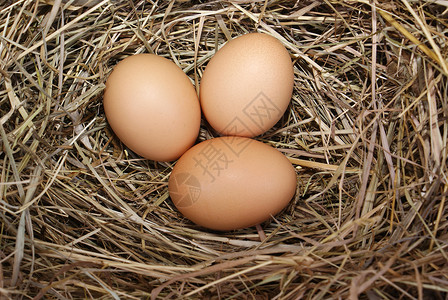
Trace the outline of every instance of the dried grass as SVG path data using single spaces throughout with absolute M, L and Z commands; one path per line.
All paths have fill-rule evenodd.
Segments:
M 0 217 L 0 293 L 4 299 L 181 299 L 448 299 L 448 211 L 447 206 L 448 68 L 447 57 L 448 1 L 231 1 L 223 2 L 102 0 L 80 7 L 76 1 L 4 1 L 0 5 Z M 120 59 L 135 53 L 152 52 L 173 60 L 198 84 L 205 66 L 219 46 L 231 38 L 253 31 L 266 32 L 276 37 L 288 48 L 295 62 L 295 88 L 290 108 L 273 130 L 258 138 L 284 152 L 296 166 L 299 180 L 297 195 L 285 211 L 261 226 L 225 233 L 209 232 L 192 224 L 177 212 L 168 196 L 167 180 L 174 163 L 158 163 L 142 159 L 126 149 L 113 135 L 105 119 L 101 102 L 106 76 Z M 203 124 L 200 139 L 213 136 Z

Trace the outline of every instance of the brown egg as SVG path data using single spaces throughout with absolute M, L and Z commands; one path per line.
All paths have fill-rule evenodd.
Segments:
M 220 137 L 202 142 L 189 149 L 177 162 L 169 178 L 169 193 L 174 204 L 184 216 L 197 224 L 207 228 L 224 231 L 248 227 L 262 222 L 279 213 L 289 202 L 295 193 L 297 181 L 295 170 L 287 158 L 281 153 L 270 146 L 248 138 L 240 137 Z
M 200 99 L 203 112 L 207 120 L 214 129 L 222 135 L 229 135 L 251 137 L 264 133 L 272 127 L 282 116 L 290 103 L 294 82 L 294 74 L 292 62 L 287 50 L 277 39 L 269 35 L 260 33 L 250 33 L 231 40 L 217 52 L 207 65 L 201 80 L 200 91 Z
M 141 54 L 128 57 L 116 65 L 113 71 L 107 80 L 104 98 L 104 107 L 107 119 L 114 132 L 125 145 L 138 154 L 148 159 L 159 161 L 171 161 L 178 158 L 195 143 L 199 131 L 201 114 L 199 101 L 194 87 L 188 77 L 179 67 L 169 60 L 159 56 L 150 54 Z

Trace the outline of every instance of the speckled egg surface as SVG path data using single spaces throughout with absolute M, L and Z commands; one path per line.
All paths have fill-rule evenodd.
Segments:
M 259 135 L 265 132 L 278 122 L 289 105 L 292 94 L 294 82 L 294 76 L 293 65 L 289 53 L 280 41 L 270 35 L 261 33 L 250 33 L 233 39 L 223 46 L 212 58 L 207 65 L 201 79 L 200 88 L 200 100 L 203 113 L 210 125 L 221 135 L 252 137 Z

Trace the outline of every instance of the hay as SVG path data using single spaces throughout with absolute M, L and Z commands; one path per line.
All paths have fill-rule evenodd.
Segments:
M 82 8 L 77 1 L 56 1 L 5 0 L 0 5 L 0 217 L 0 293 L 4 299 L 180 299 L 446 299 L 448 292 L 448 269 L 447 150 L 448 124 L 447 1 L 433 1 L 214 1 L 94 1 Z M 284 152 L 296 166 L 299 180 L 296 197 L 284 212 L 260 226 L 226 233 L 210 232 L 194 225 L 179 214 L 168 197 L 167 182 L 173 163 L 158 163 L 142 159 L 125 148 L 113 135 L 105 119 L 101 101 L 106 77 L 120 59 L 135 53 L 152 52 L 171 59 L 181 67 L 197 85 L 207 63 L 219 46 L 231 38 L 253 31 L 267 32 L 280 40 L 290 51 L 295 63 L 295 88 L 291 104 L 283 119 L 269 132 L 257 138 Z M 200 140 L 213 136 L 205 124 L 201 128 Z

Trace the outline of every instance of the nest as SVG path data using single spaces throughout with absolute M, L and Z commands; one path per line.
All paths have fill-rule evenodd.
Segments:
M 90 1 L 7 1 L 0 3 L 0 263 L 0 292 L 2 299 L 384 299 L 446 299 L 448 292 L 448 263 L 447 154 L 448 120 L 447 1 L 172 1 L 114 0 Z M 271 145 L 284 153 L 296 167 L 298 178 L 297 194 L 285 210 L 259 226 L 228 232 L 213 232 L 194 225 L 178 212 L 169 198 L 167 182 L 175 162 L 163 163 L 145 160 L 131 152 L 115 137 L 104 116 L 102 97 L 107 76 L 118 61 L 135 53 L 154 53 L 175 61 L 198 87 L 205 66 L 217 49 L 227 41 L 243 34 L 256 31 L 267 33 L 279 39 L 289 51 L 294 62 L 295 85 L 290 107 L 273 129 L 255 139 Z M 212 136 L 207 126 L 202 125 L 198 142 Z

